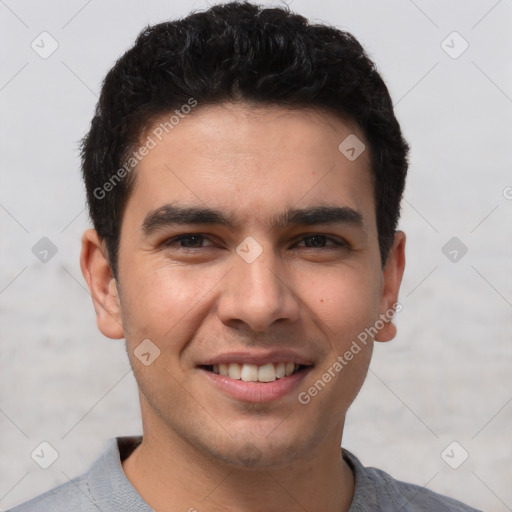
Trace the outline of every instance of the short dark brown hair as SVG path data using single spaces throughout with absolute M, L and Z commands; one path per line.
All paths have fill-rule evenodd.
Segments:
M 206 106 L 234 100 L 266 105 L 270 104 L 296 108 L 319 108 L 354 120 L 363 132 L 370 149 L 380 253 L 383 266 L 393 240 L 400 213 L 400 204 L 406 179 L 408 146 L 403 138 L 386 85 L 360 44 L 351 34 L 326 25 L 313 24 L 286 8 L 266 8 L 246 2 L 232 2 L 214 6 L 203 12 L 193 13 L 184 18 L 147 27 L 139 35 L 133 47 L 120 58 L 106 76 L 89 132 L 82 141 L 82 168 L 91 219 L 100 237 L 105 241 L 112 270 L 116 277 L 121 225 L 124 209 L 133 184 L 133 174 L 130 170 L 137 162 L 132 153 L 155 119 L 181 111 L 184 105 Z

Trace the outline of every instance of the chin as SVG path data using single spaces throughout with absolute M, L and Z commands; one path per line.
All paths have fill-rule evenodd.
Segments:
M 303 434 L 294 436 L 284 431 L 278 436 L 273 433 L 269 436 L 269 431 L 259 435 L 253 434 L 247 434 L 247 431 L 234 438 L 228 438 L 221 450 L 219 444 L 209 447 L 209 451 L 212 456 L 232 466 L 249 469 L 262 469 L 277 468 L 285 466 L 294 462 L 306 448 Z

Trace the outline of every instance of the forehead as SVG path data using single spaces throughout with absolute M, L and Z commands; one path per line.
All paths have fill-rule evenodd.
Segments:
M 171 202 L 200 205 L 223 210 L 243 221 L 264 223 L 286 208 L 301 208 L 326 204 L 352 208 L 363 213 L 366 223 L 371 225 L 374 220 L 373 182 L 370 167 L 370 155 L 362 134 L 356 124 L 329 113 L 312 109 L 290 109 L 274 106 L 253 106 L 237 103 L 226 103 L 221 105 L 198 107 L 191 113 L 169 122 L 171 115 L 165 115 L 153 124 L 144 135 L 146 141 L 151 141 L 152 148 L 136 167 L 134 185 L 126 212 L 143 214 Z

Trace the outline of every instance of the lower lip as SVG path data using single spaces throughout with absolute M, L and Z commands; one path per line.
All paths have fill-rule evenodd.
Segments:
M 294 391 L 309 372 L 312 367 L 308 367 L 292 375 L 268 383 L 252 382 L 247 382 L 219 375 L 203 369 L 199 369 L 211 382 L 223 392 L 240 401 L 255 403 L 272 402 L 288 395 Z

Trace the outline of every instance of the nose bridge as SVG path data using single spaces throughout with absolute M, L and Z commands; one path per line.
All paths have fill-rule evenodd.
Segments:
M 221 298 L 219 306 L 219 314 L 223 323 L 236 322 L 243 322 L 256 331 L 263 331 L 276 321 L 294 321 L 298 318 L 299 310 L 298 304 L 292 291 L 286 284 L 279 258 L 270 246 L 264 247 L 249 237 L 239 245 L 233 257 L 233 267 L 228 276 L 227 285 Z

